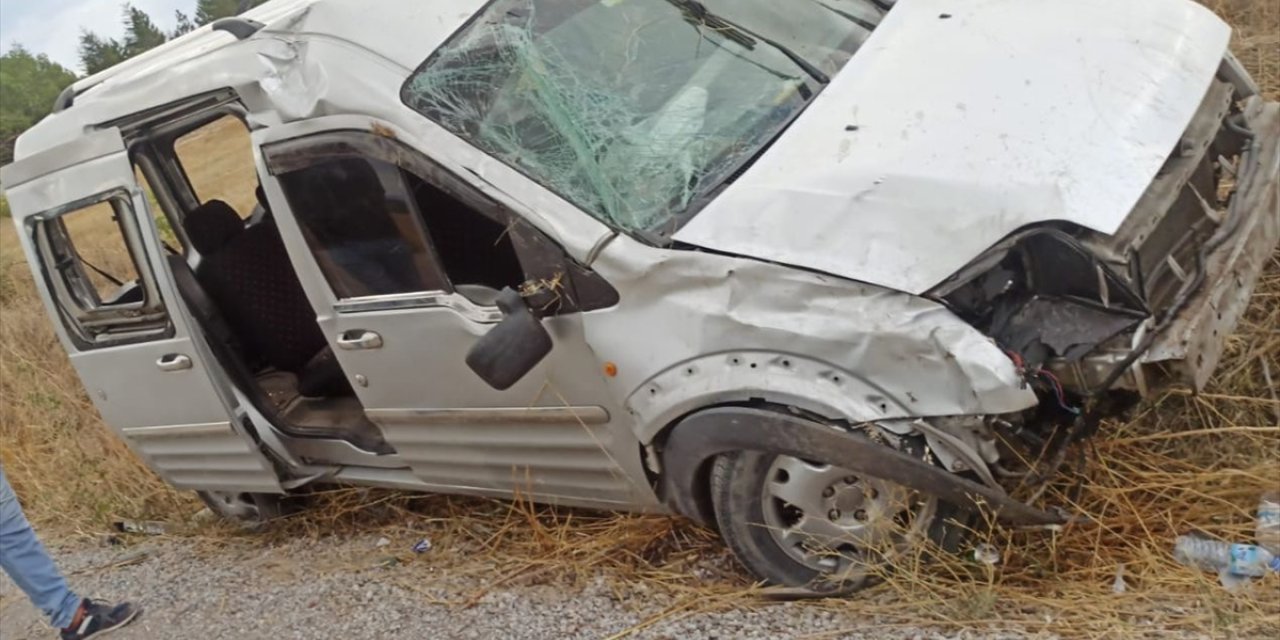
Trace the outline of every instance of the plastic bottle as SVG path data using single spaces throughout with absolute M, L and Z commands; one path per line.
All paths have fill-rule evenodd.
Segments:
M 1255 542 L 1275 556 L 1280 556 L 1280 490 L 1264 494 L 1259 501 L 1256 518 Z
M 1280 558 L 1260 546 L 1229 543 L 1186 535 L 1177 537 L 1174 550 L 1174 556 L 1180 563 L 1225 575 L 1241 577 L 1262 577 L 1269 571 L 1280 572 Z

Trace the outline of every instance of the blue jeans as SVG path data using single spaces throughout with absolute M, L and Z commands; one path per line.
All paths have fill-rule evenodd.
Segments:
M 56 567 L 32 529 L 23 512 L 17 499 L 0 466 L 0 567 L 48 618 L 54 627 L 63 628 L 71 624 L 82 599 L 70 590 L 65 579 Z

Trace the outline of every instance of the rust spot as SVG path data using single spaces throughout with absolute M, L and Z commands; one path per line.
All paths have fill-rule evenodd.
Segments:
M 391 139 L 397 139 L 397 135 L 391 128 L 383 124 L 376 122 L 371 122 L 371 132 L 375 135 Z

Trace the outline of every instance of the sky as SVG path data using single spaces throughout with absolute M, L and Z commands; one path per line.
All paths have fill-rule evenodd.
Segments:
M 84 74 L 77 55 L 78 39 L 83 28 L 105 37 L 118 38 L 124 33 L 121 21 L 123 0 L 0 0 L 0 50 L 6 51 L 19 42 L 32 53 L 45 53 L 53 60 L 79 74 Z M 130 0 L 134 6 L 147 12 L 162 30 L 174 28 L 174 10 L 181 10 L 190 15 L 194 12 L 195 0 Z

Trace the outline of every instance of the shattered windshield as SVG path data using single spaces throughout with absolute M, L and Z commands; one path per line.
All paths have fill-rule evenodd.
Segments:
M 870 0 L 495 0 L 412 75 L 402 91 L 406 104 L 610 225 L 633 232 L 669 234 L 701 205 L 700 201 L 752 160 L 815 96 L 866 39 L 884 11 Z

